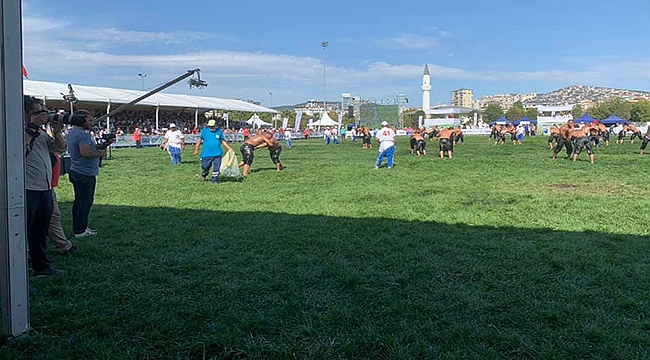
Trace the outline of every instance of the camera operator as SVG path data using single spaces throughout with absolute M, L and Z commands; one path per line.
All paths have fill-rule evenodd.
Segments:
M 109 138 L 101 145 L 97 145 L 91 136 L 89 131 L 94 117 L 86 110 L 78 110 L 71 118 L 71 122 L 73 128 L 68 135 L 68 151 L 71 157 L 71 165 L 69 173 L 69 180 L 73 185 L 75 198 L 73 204 L 72 215 L 74 236 L 78 238 L 95 235 L 97 231 L 91 230 L 88 226 L 88 220 L 91 207 L 93 203 L 96 184 L 96 177 L 99 173 L 100 158 L 106 155 L 106 147 L 110 145 L 114 139 Z
M 23 96 L 24 105 L 25 141 L 25 177 L 28 242 L 32 269 L 35 276 L 65 274 L 64 270 L 54 268 L 46 255 L 47 247 L 46 239 L 53 210 L 52 177 L 53 153 L 65 150 L 66 142 L 61 132 L 63 127 L 62 123 L 51 123 L 54 139 L 46 133 L 43 128 L 48 121 L 48 112 L 42 104 L 40 100 L 30 96 Z

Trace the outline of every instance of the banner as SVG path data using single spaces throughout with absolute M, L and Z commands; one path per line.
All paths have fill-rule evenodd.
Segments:
M 338 117 L 338 125 L 340 131 L 341 126 L 342 128 L 343 114 L 339 114 Z
M 282 129 L 287 129 L 288 125 L 288 118 L 284 117 L 286 118 L 283 118 L 282 127 Z
M 418 129 L 421 129 L 423 125 L 423 117 L 421 114 L 418 119 Z
M 302 114 L 302 112 L 297 112 L 296 117 L 295 125 L 294 127 L 294 131 L 299 131 L 301 122 Z
M 228 113 L 223 113 L 222 116 L 223 120 L 225 120 L 226 128 L 229 128 L 229 122 Z
M 311 117 L 308 121 L 308 127 L 311 128 L 312 126 L 313 120 Z
M 474 112 L 473 119 L 473 127 L 476 128 L 477 126 L 477 119 L 478 117 L 477 112 Z

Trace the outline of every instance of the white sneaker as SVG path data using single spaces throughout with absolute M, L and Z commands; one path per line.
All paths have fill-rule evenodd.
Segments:
M 92 233 L 92 235 L 96 235 L 97 233 L 97 231 L 89 228 L 88 226 L 85 231 L 88 232 Z
M 81 238 L 95 235 L 98 233 L 95 231 L 88 231 L 91 229 L 87 229 L 82 233 L 78 234 L 74 234 L 75 239 L 76 238 Z

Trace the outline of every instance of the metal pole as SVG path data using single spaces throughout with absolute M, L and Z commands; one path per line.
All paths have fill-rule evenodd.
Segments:
M 198 116 L 199 108 L 197 107 L 195 111 L 195 128 L 198 128 Z
M 156 130 L 160 129 L 159 128 L 159 111 L 160 107 L 159 102 L 156 106 L 155 117 L 155 122 Z
M 110 99 L 107 99 L 107 109 L 106 111 L 108 115 L 110 112 L 111 104 Z M 107 117 L 106 120 L 106 127 L 110 133 L 111 130 L 110 129 L 110 117 Z
M 144 90 L 144 78 L 148 75 L 144 73 L 139 73 L 138 76 L 141 77 L 141 90 Z
M 324 98 L 323 102 L 324 106 L 323 111 L 325 112 L 327 111 L 326 104 L 326 75 L 325 56 L 325 48 L 329 46 L 329 42 L 325 41 L 324 41 L 320 44 L 323 49 L 323 71 L 324 91 Z
M 27 275 L 26 240 L 24 168 L 24 143 L 22 115 L 22 86 L 21 71 L 22 63 L 21 0 L 3 0 L 0 4 L 0 28 L 2 41 L 0 45 L 1 66 L 0 75 L 0 291 L 2 302 L 2 331 L 4 336 L 17 337 L 28 332 L 29 326 L 28 280 Z

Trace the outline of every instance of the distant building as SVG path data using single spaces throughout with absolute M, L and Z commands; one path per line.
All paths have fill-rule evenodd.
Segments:
M 515 102 L 519 101 L 523 103 L 527 101 L 536 97 L 538 95 L 535 93 L 528 94 L 499 94 L 482 97 L 478 102 L 480 109 L 485 109 L 490 104 L 498 104 L 505 111 L 512 107 Z
M 469 89 L 459 89 L 451 92 L 451 106 L 456 107 L 462 107 L 473 108 L 473 91 Z
M 349 93 L 343 93 L 342 96 L 341 105 L 341 109 L 345 111 L 346 110 L 347 110 L 349 106 L 353 105 L 352 100 L 351 94 Z

